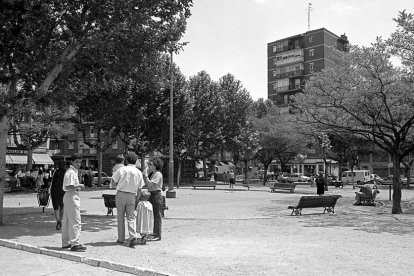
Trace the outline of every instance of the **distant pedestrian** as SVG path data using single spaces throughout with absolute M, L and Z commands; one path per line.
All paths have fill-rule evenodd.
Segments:
M 71 158 L 71 165 L 69 169 L 65 172 L 63 183 L 63 189 L 65 192 L 63 199 L 64 206 L 62 226 L 62 248 L 66 249 L 69 248 L 73 251 L 85 251 L 86 247 L 79 243 L 79 239 L 81 231 L 81 225 L 80 202 L 79 191 L 85 186 L 80 183 L 78 172 L 82 162 L 82 158 L 80 154 L 74 154 Z
M 63 198 L 65 193 L 63 189 L 63 183 L 66 170 L 66 166 L 64 160 L 59 160 L 58 163 L 58 169 L 54 171 L 51 182 L 50 192 L 52 201 L 52 203 L 57 224 L 56 225 L 56 230 L 60 230 L 62 226 L 63 212 L 64 205 L 63 202 Z
M 319 174 L 315 181 L 316 182 L 317 192 L 318 195 L 323 195 L 325 190 L 325 181 L 322 173 L 319 173 Z
M 40 192 L 39 191 L 44 188 L 44 182 L 43 175 L 44 177 L 42 169 L 38 169 L 40 170 L 38 171 L 35 179 L 36 192 Z
M 126 160 L 127 166 L 120 167 L 113 175 L 112 178 L 116 186 L 117 193 L 115 197 L 117 212 L 118 243 L 124 243 L 125 237 L 125 214 L 127 219 L 128 229 L 130 239 L 129 246 L 134 248 L 138 243 L 136 228 L 136 212 L 135 210 L 137 198 L 140 198 L 142 188 L 144 184 L 142 173 L 135 165 L 137 158 L 136 153 L 127 153 Z
M 235 175 L 233 171 L 234 170 L 230 170 L 229 175 L 229 182 L 230 188 L 234 188 L 235 180 Z
M 151 195 L 151 193 L 147 191 L 142 191 L 139 201 L 136 208 L 137 214 L 137 224 L 136 228 L 137 232 L 141 235 L 141 240 L 138 241 L 140 245 L 145 245 L 148 239 L 149 235 L 153 234 L 154 222 L 154 217 L 152 204 L 148 201 Z
M 144 180 L 149 192 L 151 193 L 149 200 L 153 207 L 154 219 L 154 225 L 153 236 L 152 241 L 157 241 L 161 240 L 162 226 L 163 201 L 162 195 L 163 183 L 163 177 L 161 171 L 163 166 L 163 162 L 160 158 L 156 157 L 151 159 L 148 164 L 148 168 L 149 174 L 144 173 Z

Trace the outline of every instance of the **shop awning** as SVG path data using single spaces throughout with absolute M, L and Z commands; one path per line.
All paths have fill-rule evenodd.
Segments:
M 7 155 L 6 156 L 6 164 L 27 164 L 27 156 L 23 155 L 13 155 L 9 154 Z
M 53 165 L 54 163 L 54 162 L 49 155 L 45 153 L 41 154 L 37 153 L 33 153 L 33 162 L 38 165 L 40 164 L 43 165 Z

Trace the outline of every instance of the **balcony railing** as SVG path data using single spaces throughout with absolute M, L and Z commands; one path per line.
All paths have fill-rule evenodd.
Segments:
M 304 75 L 304 70 L 294 70 L 296 71 L 291 71 L 282 73 L 280 74 L 276 74 L 275 78 L 284 78 L 298 76 Z
M 301 85 L 299 84 L 295 85 L 291 85 L 287 86 L 275 87 L 273 90 L 277 92 L 286 92 L 292 90 L 296 90 L 301 89 Z

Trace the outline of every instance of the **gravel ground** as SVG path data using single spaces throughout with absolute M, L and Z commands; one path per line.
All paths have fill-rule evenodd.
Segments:
M 304 209 L 302 216 L 291 216 L 287 206 L 296 204 L 301 196 L 314 194 L 316 189 L 305 185 L 296 186 L 295 193 L 270 193 L 268 188 L 258 184 L 249 190 L 241 186 L 230 189 L 226 186 L 218 186 L 216 190 L 183 188 L 177 189 L 177 199 L 166 199 L 169 209 L 163 222 L 163 240 L 132 249 L 124 245 L 116 245 L 116 217 L 107 216 L 101 194 L 115 192 L 107 190 L 88 190 L 81 193 L 81 204 L 83 225 L 81 240 L 89 249 L 83 255 L 152 269 L 156 271 L 179 275 L 330 275 L 412 275 L 414 268 L 414 203 L 414 190 L 403 190 L 403 215 L 391 215 L 391 203 L 388 199 L 387 187 L 381 188 L 377 206 L 353 206 L 355 190 L 348 186 L 343 189 L 331 187 L 327 194 L 341 194 L 333 214 L 322 214 L 322 208 Z M 47 208 L 44 214 L 39 207 L 34 194 L 7 194 L 4 200 L 5 226 L 0 227 L 0 237 L 37 246 L 60 250 L 60 233 L 56 232 L 52 208 Z

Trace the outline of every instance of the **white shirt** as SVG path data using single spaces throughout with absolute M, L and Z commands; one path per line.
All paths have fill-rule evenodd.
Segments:
M 134 164 L 129 164 L 126 166 L 121 167 L 113 174 L 112 178 L 115 183 L 117 183 L 116 190 L 119 191 L 137 194 L 138 189 L 141 189 L 144 185 L 144 183 L 142 173 L 138 168 L 136 168 Z
M 69 186 L 73 186 L 80 185 L 78 175 L 78 171 L 75 167 L 71 165 L 69 169 L 65 172 L 62 189 L 64 190 L 62 191 L 68 191 L 67 187 Z

